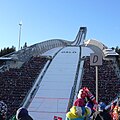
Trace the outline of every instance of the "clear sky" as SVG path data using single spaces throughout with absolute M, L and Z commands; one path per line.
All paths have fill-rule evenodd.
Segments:
M 0 0 L 0 49 L 3 49 L 5 47 L 10 47 L 15 46 L 17 50 L 18 49 L 19 43 L 19 24 L 21 20 L 22 22 L 21 37 L 21 41 L 20 43 L 22 47 L 26 41 L 28 46 L 29 46 L 33 44 L 52 39 L 56 38 L 59 39 L 63 39 L 73 41 L 75 38 L 77 34 L 80 27 L 83 26 L 87 27 L 87 34 L 86 39 L 96 39 L 98 40 L 110 48 L 113 47 L 119 46 L 120 48 L 120 0 Z

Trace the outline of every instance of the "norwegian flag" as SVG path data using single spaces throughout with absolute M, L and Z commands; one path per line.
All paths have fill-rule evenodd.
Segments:
M 54 116 L 54 120 L 62 120 L 62 118 L 58 116 Z

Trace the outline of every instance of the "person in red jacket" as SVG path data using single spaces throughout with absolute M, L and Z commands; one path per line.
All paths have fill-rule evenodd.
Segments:
M 112 117 L 112 120 L 120 120 L 120 96 L 118 96 L 117 101 L 116 103 L 112 104 L 110 112 Z
M 70 110 L 66 115 L 66 120 L 83 120 L 88 119 L 86 120 L 90 119 L 90 118 L 92 114 L 94 104 L 97 104 L 96 100 L 95 102 L 95 97 L 93 95 L 89 90 L 87 87 L 83 87 L 85 88 L 80 89 L 76 100 L 74 101 L 73 105 Z
M 90 91 L 87 87 L 83 87 L 82 89 L 80 89 L 78 94 L 78 98 L 75 100 L 74 105 L 77 105 L 77 106 L 82 106 L 86 104 L 93 109 L 93 111 L 96 111 L 98 105 L 98 103 L 96 102 L 96 100 L 93 94 Z M 77 104 L 78 104 L 78 105 Z M 80 104 L 80 105 L 79 105 Z

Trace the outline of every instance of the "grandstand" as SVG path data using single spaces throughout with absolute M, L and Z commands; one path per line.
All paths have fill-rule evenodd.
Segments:
M 85 40 L 87 29 L 86 27 L 81 27 L 74 41 L 63 40 L 57 39 L 49 40 L 39 43 L 33 45 L 20 50 L 1 57 L 0 59 L 1 63 L 0 68 L 0 100 L 3 100 L 8 106 L 8 119 L 10 119 L 15 113 L 18 108 L 22 106 L 27 108 L 30 114 L 34 120 L 53 120 L 54 116 L 59 116 L 64 120 L 66 113 L 72 105 L 80 88 L 85 86 L 89 88 L 95 96 L 96 91 L 95 88 L 95 66 L 90 66 L 90 54 L 92 53 L 101 54 L 103 58 L 102 61 L 102 65 L 98 67 L 98 80 L 99 78 L 98 87 L 98 95 L 99 101 L 102 101 L 109 105 L 111 101 L 115 100 L 120 90 L 120 79 L 119 70 L 117 66 L 116 59 L 117 54 L 114 50 L 110 49 L 99 41 L 91 39 Z

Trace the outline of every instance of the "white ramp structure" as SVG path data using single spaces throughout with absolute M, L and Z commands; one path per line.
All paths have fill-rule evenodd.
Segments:
M 55 115 L 58 116 L 62 117 L 64 120 L 67 109 L 70 97 L 71 91 L 74 86 L 75 77 L 77 73 L 77 68 L 79 63 L 80 55 L 80 48 L 78 47 L 66 47 L 59 51 L 56 55 L 52 60 L 50 65 L 46 71 L 40 84 L 37 92 L 33 99 L 28 108 L 30 114 L 33 118 L 35 120 L 52 120 Z M 77 78 L 80 79 L 80 77 Z
M 82 71 L 83 62 L 81 59 L 81 45 L 80 47 L 81 41 L 85 38 L 86 32 L 86 27 L 81 27 L 76 38 L 73 42 L 58 40 L 53 40 L 55 41 L 59 41 L 59 43 L 57 42 L 59 46 L 60 47 L 52 48 L 51 50 L 51 45 L 47 46 L 46 45 L 53 41 L 47 42 L 40 47 L 44 47 L 45 51 L 46 49 L 48 50 L 41 55 L 46 56 L 51 56 L 51 58 L 47 63 L 37 79 L 36 82 L 31 90 L 24 103 L 23 107 L 25 107 L 28 109 L 29 113 L 33 118 L 35 120 L 53 120 L 54 116 L 58 116 L 62 118 L 64 120 L 65 118 L 66 113 L 72 105 L 78 91 L 80 82 L 80 78 Z M 35 54 L 37 49 L 42 49 L 36 44 L 34 48 L 32 46 L 31 51 L 32 49 L 31 53 L 34 51 Z M 65 46 L 61 46 L 62 43 Z
M 32 47 L 32 52 L 33 52 L 42 47 L 43 47 L 45 51 L 46 49 L 48 50 L 41 55 L 46 56 L 50 56 L 51 59 L 49 60 L 40 74 L 36 81 L 36 82 L 31 90 L 31 91 L 27 97 L 26 101 L 24 103 L 23 107 L 25 107 L 28 109 L 29 113 L 33 118 L 35 120 L 53 120 L 54 116 L 58 116 L 62 118 L 62 120 L 65 120 L 65 116 L 68 111 L 72 105 L 78 91 L 80 87 L 82 71 L 83 67 L 84 60 L 81 57 L 89 55 L 90 55 L 90 52 L 99 52 L 103 54 L 104 57 L 105 53 L 106 52 L 103 51 L 108 49 L 105 45 L 95 40 L 90 39 L 92 40 L 85 41 L 86 32 L 86 28 L 82 27 L 80 29 L 76 38 L 73 42 L 66 41 L 62 42 L 62 40 L 54 40 L 53 42 L 58 41 L 56 42 L 60 44 L 56 44 L 54 45 L 59 45 L 59 47 L 53 48 L 51 50 L 52 45 L 47 46 L 48 43 L 44 45 L 42 44 L 39 48 L 37 44 L 34 50 Z M 116 55 L 112 50 L 111 51 L 109 50 L 109 54 L 107 51 L 107 56 L 111 56 L 109 58 Z M 91 48 L 87 51 L 86 48 L 84 48 L 86 47 Z M 88 54 L 86 55 L 86 54 L 86 50 Z M 61 45 L 65 45 L 66 46 L 61 46 Z
M 34 82 L 32 87 L 28 92 L 26 96 L 20 105 L 21 108 L 21 106 L 27 108 L 30 114 L 34 120 L 54 120 L 54 116 L 58 116 L 62 118 L 62 120 L 65 120 L 66 114 L 69 110 L 73 104 L 73 103 L 80 88 L 83 69 L 84 60 L 85 56 L 89 56 L 91 52 L 92 53 L 101 53 L 104 59 L 114 59 L 118 55 L 114 50 L 110 49 L 108 49 L 105 45 L 101 43 L 96 40 L 90 39 L 85 41 L 85 40 L 87 29 L 86 27 L 80 27 L 80 29 L 74 41 L 72 41 L 57 39 L 48 40 L 43 42 L 37 43 L 33 45 L 17 51 L 18 52 L 11 53 L 1 58 L 0 59 L 5 60 L 13 60 L 12 64 L 12 65 L 16 66 L 15 65 L 19 68 L 22 64 L 30 60 L 31 57 L 44 57 L 48 60 L 43 69 L 38 74 L 37 78 L 33 78 L 35 82 Z

